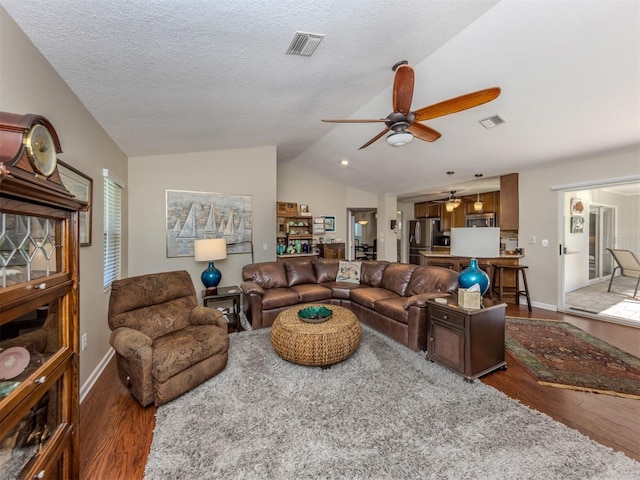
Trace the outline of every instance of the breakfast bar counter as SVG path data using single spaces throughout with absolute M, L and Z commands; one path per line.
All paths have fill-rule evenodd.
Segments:
M 447 252 L 431 251 L 421 252 L 422 257 L 421 261 L 421 265 L 440 266 L 445 266 L 453 269 L 459 272 L 468 266 L 470 258 L 468 257 L 454 256 Z M 477 258 L 479 266 L 496 265 L 518 265 L 520 260 L 525 255 L 511 254 L 501 254 L 501 256 L 489 258 Z

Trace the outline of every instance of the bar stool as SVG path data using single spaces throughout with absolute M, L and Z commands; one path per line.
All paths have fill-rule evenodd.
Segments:
M 521 265 L 494 265 L 492 288 L 494 293 L 498 293 L 498 300 L 502 302 L 504 293 L 505 295 L 515 295 L 515 304 L 519 306 L 519 297 L 523 294 L 526 298 L 529 312 L 532 311 L 531 303 L 526 274 L 526 270 L 529 266 Z M 514 271 L 515 275 L 515 287 L 504 287 L 503 274 L 504 270 Z M 520 285 L 519 280 L 521 274 L 524 287 L 524 290 L 520 290 Z M 498 276 L 499 284 L 496 291 L 496 276 Z

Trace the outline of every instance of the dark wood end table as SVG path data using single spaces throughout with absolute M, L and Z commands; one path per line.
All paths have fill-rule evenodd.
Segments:
M 209 292 L 206 290 L 202 292 L 203 305 L 208 308 L 210 303 L 216 303 L 224 301 L 232 301 L 232 306 L 231 310 L 227 315 L 228 321 L 228 325 L 239 331 L 241 327 L 240 324 L 240 318 L 241 298 L 242 292 L 239 286 L 230 286 L 226 287 L 218 287 L 215 292 Z

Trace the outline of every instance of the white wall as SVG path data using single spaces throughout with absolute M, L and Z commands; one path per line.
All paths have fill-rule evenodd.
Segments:
M 397 197 L 352 189 L 300 167 L 289 164 L 278 164 L 278 184 L 277 195 L 278 201 L 308 204 L 309 209 L 313 216 L 336 215 L 336 232 L 323 235 L 325 238 L 339 240 L 346 243 L 348 238 L 347 234 L 349 229 L 347 213 L 348 208 L 375 208 L 377 212 L 376 224 L 377 228 L 377 258 L 380 260 L 397 261 L 396 235 L 390 228 L 390 221 L 396 219 L 397 205 Z M 372 236 L 372 221 L 367 228 L 368 239 Z M 336 168 L 336 175 L 340 174 L 340 168 Z
M 266 147 L 157 156 L 133 157 L 129 158 L 129 199 L 130 203 L 129 270 L 130 276 L 163 271 L 187 270 L 191 275 L 197 290 L 204 288 L 199 277 L 207 264 L 196 263 L 192 257 L 166 258 L 166 190 L 176 190 L 247 195 L 252 195 L 253 215 L 253 260 L 251 254 L 229 254 L 226 260 L 216 261 L 215 265 L 222 273 L 221 286 L 238 285 L 241 281 L 241 270 L 244 265 L 254 262 L 275 260 L 276 210 L 276 147 Z M 264 251 L 263 243 L 268 247 Z
M 527 276 L 532 299 L 537 306 L 552 309 L 556 309 L 561 276 L 559 270 L 559 246 L 564 222 L 558 220 L 564 210 L 564 193 L 550 190 L 555 186 L 568 185 L 574 183 L 604 180 L 639 174 L 640 149 L 637 147 L 609 155 L 594 156 L 571 162 L 559 162 L 535 170 L 519 172 L 520 215 L 519 246 L 525 247 L 525 258 L 520 262 L 529 266 Z M 541 239 L 549 240 L 549 246 L 545 248 L 541 246 Z M 530 235 L 536 235 L 536 244 L 529 244 Z
M 107 322 L 107 312 L 109 292 L 103 292 L 102 284 L 103 234 L 103 187 L 102 169 L 106 167 L 126 183 L 127 177 L 126 156 L 109 137 L 66 84 L 5 11 L 0 6 L 0 110 L 20 114 L 32 113 L 42 115 L 51 121 L 60 139 L 63 152 L 58 158 L 93 178 L 92 229 L 92 245 L 80 248 L 80 333 L 88 334 L 88 349 L 80 353 L 80 384 L 83 385 L 110 349 L 108 342 L 110 332 Z M 126 191 L 123 200 L 123 237 L 126 242 L 127 200 Z M 127 274 L 127 258 L 125 250 L 123 261 L 123 275 Z

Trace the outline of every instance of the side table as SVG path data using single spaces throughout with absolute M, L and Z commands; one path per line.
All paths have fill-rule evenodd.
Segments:
M 502 303 L 486 308 L 470 310 L 461 307 L 453 303 L 441 304 L 429 299 L 428 303 L 428 348 L 427 355 L 430 360 L 438 363 L 463 376 L 465 381 L 472 382 L 477 378 L 499 368 L 506 369 L 505 352 L 505 314 L 506 304 Z
M 240 329 L 240 318 L 241 298 L 242 292 L 239 286 L 231 286 L 227 287 L 218 287 L 216 292 L 214 293 L 207 294 L 206 290 L 202 293 L 203 304 L 205 307 L 209 307 L 209 303 L 215 303 L 225 301 L 232 301 L 232 309 L 227 315 L 228 321 L 228 325 L 238 330 Z

